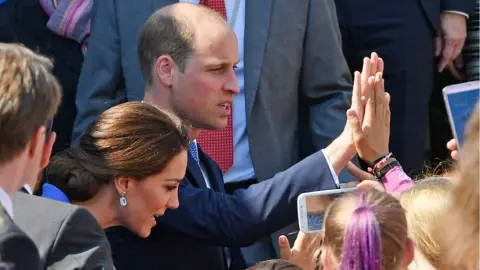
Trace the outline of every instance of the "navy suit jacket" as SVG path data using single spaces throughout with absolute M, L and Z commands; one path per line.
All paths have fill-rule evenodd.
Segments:
M 436 32 L 440 31 L 440 16 L 441 12 L 446 11 L 458 11 L 463 12 L 472 16 L 474 15 L 476 5 L 476 1 L 472 0 L 420 0 L 422 6 L 428 19 Z
M 208 189 L 197 163 L 189 155 L 187 173 L 179 188 L 180 208 L 173 210 L 168 210 L 163 217 L 159 218 L 149 238 L 142 239 L 122 227 L 107 228 L 106 233 L 111 245 L 114 263 L 117 270 L 130 269 L 230 269 L 234 270 L 246 268 L 239 247 L 247 246 L 297 220 L 297 196 L 304 192 L 332 189 L 337 188 L 322 152 L 315 153 L 283 172 L 276 174 L 273 178 L 251 186 L 247 189 L 236 191 L 234 195 L 225 194 L 222 175 L 218 165 L 199 149 L 199 156 L 208 174 L 212 189 Z M 226 264 L 224 247 L 228 245 L 231 258 L 230 268 Z

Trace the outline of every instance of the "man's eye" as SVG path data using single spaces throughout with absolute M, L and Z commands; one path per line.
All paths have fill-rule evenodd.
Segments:
M 211 71 L 216 72 L 221 72 L 223 69 L 223 67 L 217 67 L 219 68 L 215 68 L 211 69 Z

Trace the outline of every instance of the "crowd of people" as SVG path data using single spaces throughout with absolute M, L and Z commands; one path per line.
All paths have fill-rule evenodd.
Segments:
M 467 20 L 476 15 L 474 1 L 443 1 L 440 12 L 422 2 L 381 7 L 369 0 L 360 7 L 339 1 L 309 0 L 292 6 L 290 1 L 203 0 L 186 3 L 105 1 L 0 0 L 0 91 L 0 269 L 254 269 L 378 269 L 479 269 L 479 197 L 480 107 L 479 102 L 466 128 L 461 156 L 455 139 L 446 144 L 456 165 L 446 175 L 420 176 L 425 146 L 428 100 L 431 90 L 435 53 L 439 60 L 437 69 L 460 76 L 458 60 L 467 34 Z M 357 189 L 334 200 L 326 210 L 320 235 L 298 232 L 297 197 L 304 192 L 348 188 Z M 29 49 L 37 41 L 24 17 L 35 18 L 40 12 L 47 22 L 38 38 L 49 40 L 43 47 Z M 388 32 L 368 28 L 369 18 L 351 14 L 352 9 L 370 8 Z M 67 74 L 78 68 L 65 52 L 71 50 L 82 59 L 80 78 L 72 79 Z M 74 87 L 77 114 L 74 121 L 69 115 L 70 87 Z M 478 56 L 464 59 L 467 67 L 478 67 Z M 35 51 L 55 50 L 54 61 Z M 2 21 L 23 22 L 3 31 Z M 404 18 L 398 8 L 411 7 L 412 13 Z M 426 47 L 435 42 L 431 30 L 440 33 L 428 55 Z M 469 80 L 477 79 L 474 72 L 466 72 Z M 476 49 L 469 43 L 466 48 L 475 55 Z M 61 128 L 68 118 L 70 128 Z

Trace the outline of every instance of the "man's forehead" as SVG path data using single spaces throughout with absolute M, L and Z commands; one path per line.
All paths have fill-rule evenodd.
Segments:
M 226 33 L 222 33 L 202 35 L 199 34 L 197 39 L 195 43 L 194 54 L 195 57 L 200 59 L 202 63 L 216 65 L 224 63 L 227 64 L 236 64 L 239 59 L 238 47 L 237 42 L 235 35 L 227 32 Z
M 238 56 L 236 57 L 232 53 L 232 57 L 221 57 L 213 55 L 198 54 L 194 56 L 204 65 L 209 66 L 230 65 L 234 65 L 238 64 L 239 61 Z

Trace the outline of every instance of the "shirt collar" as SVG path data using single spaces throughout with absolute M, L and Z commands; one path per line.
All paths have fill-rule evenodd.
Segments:
M 12 220 L 13 220 L 13 208 L 12 201 L 8 194 L 7 194 L 3 188 L 0 188 L 0 203 L 4 208 Z
M 26 184 L 22 187 L 26 188 L 24 189 L 28 191 L 27 192 L 31 195 L 33 195 L 33 193 L 31 187 L 27 184 Z

